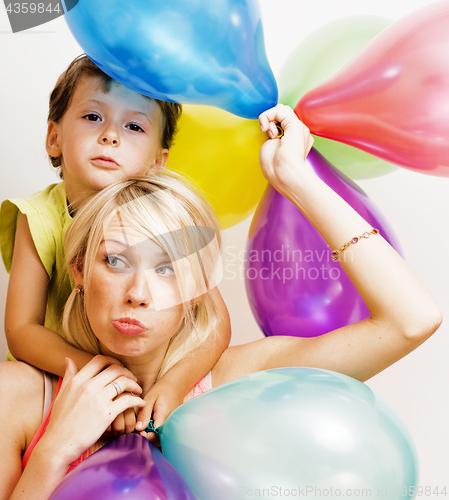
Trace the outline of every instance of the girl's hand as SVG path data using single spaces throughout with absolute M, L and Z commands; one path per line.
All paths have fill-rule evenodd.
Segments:
M 184 394 L 179 391 L 178 387 L 174 386 L 171 382 L 167 383 L 163 376 L 155 383 L 145 396 L 146 406 L 140 410 L 137 419 L 136 430 L 149 440 L 154 441 L 155 436 L 154 433 L 149 433 L 143 432 L 149 424 L 150 419 L 154 420 L 154 427 L 157 428 L 162 425 L 171 413 L 183 402 Z
M 273 187 L 283 195 L 287 188 L 298 183 L 301 171 L 304 165 L 305 160 L 313 144 L 313 139 L 308 128 L 299 120 L 291 108 L 281 103 L 258 116 L 262 131 L 267 133 L 269 138 L 263 145 L 260 152 L 260 161 L 263 174 Z M 284 132 L 282 137 L 278 138 L 277 123 L 281 126 Z
M 147 403 L 135 394 L 139 394 L 143 391 L 136 381 L 136 377 L 116 360 L 112 358 L 101 356 L 97 356 L 78 372 L 76 365 L 72 360 L 67 358 L 67 367 L 61 389 L 55 401 L 47 430 L 37 446 L 53 457 L 57 456 L 62 464 L 67 467 L 76 460 L 88 449 L 93 446 L 116 417 L 129 408 L 142 407 Z M 120 397 L 120 393 L 127 393 Z
M 117 437 L 123 434 L 127 434 L 131 433 L 135 430 L 136 420 L 136 412 L 134 408 L 127 408 L 124 412 L 119 414 L 108 428 L 105 433 L 106 436 L 113 436 Z M 121 398 L 126 396 L 131 393 L 123 393 L 116 398 Z

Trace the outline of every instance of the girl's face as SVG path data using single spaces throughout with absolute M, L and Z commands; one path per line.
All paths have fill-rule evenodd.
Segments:
M 62 157 L 62 168 L 64 179 L 73 192 L 89 192 L 101 190 L 115 182 L 148 173 L 152 168 L 163 169 L 168 153 L 167 149 L 161 149 L 161 139 L 163 118 L 161 109 L 155 102 L 117 83 L 112 83 L 108 92 L 104 91 L 98 78 L 85 76 L 80 79 L 69 106 L 59 123 L 50 123 L 47 138 L 47 151 L 51 156 Z
M 86 310 L 92 329 L 100 343 L 102 353 L 117 356 L 164 356 L 170 340 L 180 327 L 184 317 L 184 309 L 173 265 L 167 253 L 152 240 L 139 231 L 131 227 L 115 216 L 104 232 L 104 238 L 97 251 L 89 283 L 85 291 L 85 300 Z M 79 273 L 75 272 L 75 282 L 82 283 L 83 279 Z

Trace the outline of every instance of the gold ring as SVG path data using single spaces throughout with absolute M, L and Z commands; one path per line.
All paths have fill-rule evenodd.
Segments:
M 284 133 L 284 131 L 280 123 L 276 123 L 276 127 L 278 131 L 278 134 L 276 138 L 280 139 L 281 138 L 283 137 Z

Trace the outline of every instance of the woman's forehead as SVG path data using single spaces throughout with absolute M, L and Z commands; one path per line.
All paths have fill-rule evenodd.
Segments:
M 152 237 L 149 231 L 145 231 L 136 227 L 136 224 L 132 224 L 125 218 L 118 214 L 116 214 L 108 219 L 103 226 L 103 241 L 116 241 L 122 243 L 126 246 L 132 246 L 149 239 Z
M 184 234 L 184 230 L 180 227 L 171 231 L 167 231 L 167 229 L 162 223 L 159 232 L 154 227 L 152 231 L 148 227 L 142 228 L 137 221 L 130 222 L 128 219 L 118 212 L 105 223 L 102 241 L 109 243 L 114 243 L 118 246 L 122 246 L 128 248 L 138 246 L 143 247 L 150 252 L 160 251 L 162 247 L 166 250 L 179 254 L 179 245 L 181 244 L 183 248 L 185 247 Z

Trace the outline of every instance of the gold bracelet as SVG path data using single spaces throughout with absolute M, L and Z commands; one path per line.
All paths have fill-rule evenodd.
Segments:
M 371 235 L 375 235 L 379 234 L 379 230 L 378 229 L 374 229 L 368 232 L 364 232 L 361 236 L 357 236 L 353 238 L 348 242 L 343 245 L 340 249 L 332 251 L 332 258 L 333 260 L 337 260 L 339 259 L 339 255 L 348 247 L 353 244 L 356 244 L 361 238 L 368 239 Z

